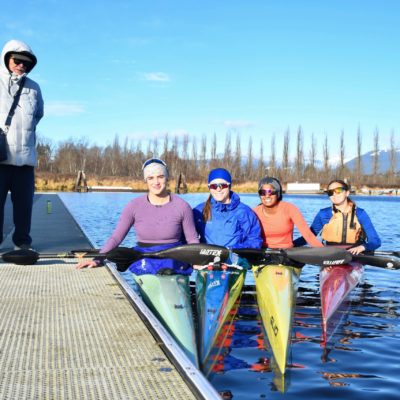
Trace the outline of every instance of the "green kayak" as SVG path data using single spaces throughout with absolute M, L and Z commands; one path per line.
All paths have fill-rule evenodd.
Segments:
M 174 338 L 184 351 L 193 364 L 198 367 L 198 362 L 194 323 L 191 303 L 189 283 L 189 277 L 181 275 L 153 275 L 148 274 L 139 276 L 133 275 L 133 276 L 140 289 L 141 294 L 144 301 L 154 314 Z

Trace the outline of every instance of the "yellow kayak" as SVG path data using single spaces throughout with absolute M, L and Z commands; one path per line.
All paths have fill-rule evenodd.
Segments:
M 286 363 L 291 334 L 293 320 L 297 294 L 298 280 L 302 269 L 288 266 L 279 265 L 253 266 L 254 277 L 256 286 L 257 300 L 264 327 L 267 334 L 275 361 L 281 373 L 285 374 Z

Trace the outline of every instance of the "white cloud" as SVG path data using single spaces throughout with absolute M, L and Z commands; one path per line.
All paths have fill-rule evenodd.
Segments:
M 54 116 L 59 117 L 70 116 L 84 113 L 85 110 L 82 104 L 77 102 L 72 102 L 55 101 L 51 102 L 45 103 L 45 116 Z
M 228 121 L 224 121 L 224 125 L 229 128 L 236 129 L 251 128 L 255 126 L 254 122 L 243 120 L 226 120 Z
M 147 73 L 144 73 L 143 76 L 146 81 L 161 82 L 170 82 L 171 79 L 169 75 L 165 73 L 161 72 L 151 72 Z

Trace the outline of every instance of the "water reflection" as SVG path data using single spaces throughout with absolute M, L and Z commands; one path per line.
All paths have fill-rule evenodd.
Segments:
M 400 271 L 392 271 L 366 266 L 364 274 L 364 282 L 353 290 L 348 309 L 339 314 L 338 327 L 327 346 L 321 347 L 322 339 L 318 269 L 307 265 L 301 272 L 292 337 L 292 344 L 286 374 L 281 377 L 274 369 L 274 362 L 259 319 L 254 290 L 251 286 L 246 285 L 237 315 L 230 329 L 226 331 L 220 353 L 216 357 L 212 370 L 211 382 L 225 398 L 242 399 L 278 398 L 293 399 L 304 397 L 312 399 L 330 398 L 397 399 L 400 388 L 398 376 L 400 353 Z M 74 194 L 62 194 L 63 200 L 96 246 L 100 247 L 115 226 L 123 206 L 134 196 L 130 193 L 100 193 Z M 366 210 L 373 220 L 384 244 L 381 250 L 395 250 L 400 248 L 400 234 L 398 228 L 400 221 L 400 199 L 383 197 L 357 197 L 356 202 Z M 299 207 L 309 223 L 319 208 L 326 206 L 326 196 L 285 196 Z M 205 194 L 183 196 L 193 206 L 206 198 Z M 257 205 L 257 196 L 245 195 L 242 199 L 251 206 Z M 124 245 L 133 245 L 135 241 L 134 233 L 130 233 Z M 131 281 L 129 273 L 125 273 L 127 281 Z

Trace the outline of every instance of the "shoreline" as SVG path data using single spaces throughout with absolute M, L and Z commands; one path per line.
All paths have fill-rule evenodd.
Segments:
M 95 188 L 95 190 L 80 190 L 81 192 L 92 191 L 106 192 L 110 191 L 143 192 L 147 192 L 147 187 L 144 181 L 140 180 L 133 180 L 128 177 L 94 177 L 87 180 L 86 184 L 88 188 Z M 36 173 L 35 180 L 35 192 L 76 192 L 75 187 L 77 182 L 75 176 Z M 396 196 L 400 195 L 400 188 L 393 187 L 389 188 L 364 186 L 356 189 L 354 194 L 359 195 L 377 195 Z M 180 193 L 203 193 L 208 192 L 207 181 L 186 182 L 186 187 L 181 185 Z M 236 193 L 257 193 L 258 187 L 258 182 L 251 181 L 240 183 L 233 183 L 233 188 Z M 285 192 L 287 194 L 324 194 L 323 189 L 317 192 L 313 191 Z M 175 179 L 171 179 L 168 184 L 168 188 L 171 192 L 176 193 L 177 183 Z M 285 191 L 286 185 L 283 185 Z

